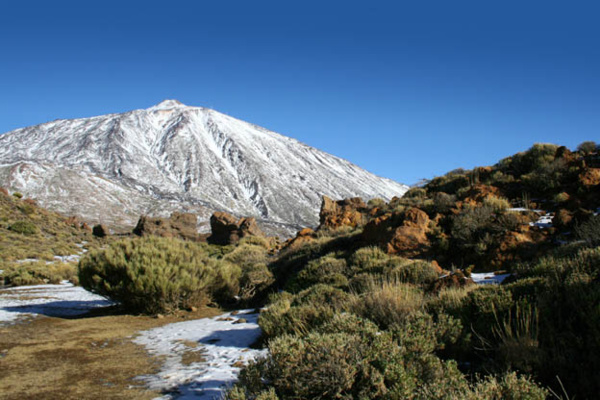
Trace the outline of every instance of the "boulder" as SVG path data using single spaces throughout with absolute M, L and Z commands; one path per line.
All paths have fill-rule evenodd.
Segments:
M 255 218 L 250 217 L 237 219 L 236 217 L 224 212 L 216 212 L 210 217 L 211 234 L 207 239 L 209 243 L 224 245 L 237 243 L 242 238 L 246 236 L 259 236 L 264 237 L 264 233 L 260 229 L 257 224 Z
M 390 254 L 398 254 L 404 257 L 416 257 L 424 254 L 430 248 L 430 243 L 427 237 L 430 219 L 425 212 L 417 208 L 411 208 L 403 212 L 397 213 L 388 213 L 371 221 L 365 225 L 362 237 L 363 241 L 370 245 L 377 245 L 383 248 Z
M 335 201 L 324 195 L 320 212 L 320 222 L 319 229 L 336 229 L 343 226 L 348 226 L 352 227 L 363 226 L 367 221 L 367 216 L 368 210 L 367 206 L 361 198 L 353 198 Z
M 197 232 L 197 215 L 190 213 L 181 213 L 175 212 L 168 218 L 163 218 L 143 216 L 139 219 L 137 224 L 133 231 L 133 233 L 139 236 L 146 236 L 151 235 L 163 237 L 174 237 L 186 240 L 191 240 L 195 241 L 199 240 L 199 236 Z

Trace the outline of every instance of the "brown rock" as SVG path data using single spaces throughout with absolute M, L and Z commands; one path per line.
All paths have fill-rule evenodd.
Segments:
M 242 238 L 246 236 L 264 236 L 264 234 L 257 225 L 255 218 L 243 218 L 237 219 L 233 216 L 227 213 L 221 212 L 216 212 L 210 217 L 211 231 L 211 236 L 207 237 L 210 243 L 224 245 L 237 243 Z
M 8 189 L 6 189 L 2 187 L 0 187 L 0 194 L 2 194 L 6 196 L 9 196 L 9 194 L 7 190 Z
M 344 226 L 349 226 L 353 227 L 362 226 L 367 222 L 367 205 L 359 198 L 353 198 L 335 201 L 324 195 L 323 198 L 320 214 L 320 222 L 319 229 L 327 228 L 330 229 L 335 229 Z
M 399 254 L 405 257 L 415 257 L 423 254 L 428 249 L 430 244 L 427 235 L 429 228 L 429 217 L 425 212 L 417 208 L 411 208 L 403 212 L 397 213 L 388 213 L 369 222 L 364 228 L 362 236 L 363 240 L 368 244 L 376 244 L 383 248 L 390 254 Z
M 191 240 L 195 241 L 199 240 L 199 236 L 197 232 L 197 215 L 189 213 L 181 213 L 175 212 L 168 218 L 157 218 L 145 216 L 140 217 L 136 226 L 132 232 L 139 236 L 146 236 L 151 235 L 163 237 L 175 237 L 187 240 Z

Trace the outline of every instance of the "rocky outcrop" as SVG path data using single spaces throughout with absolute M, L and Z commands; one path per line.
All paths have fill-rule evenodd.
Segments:
M 140 217 L 139 221 L 133 231 L 133 233 L 139 236 L 146 236 L 151 235 L 163 237 L 173 237 L 188 240 L 196 241 L 201 239 L 197 232 L 197 215 L 190 213 L 174 213 L 168 218 L 156 218 L 145 216 Z
M 352 227 L 363 226 L 367 221 L 367 217 L 366 213 L 368 212 L 367 206 L 362 199 L 358 197 L 335 201 L 324 195 L 322 199 L 322 204 L 320 212 L 320 222 L 319 229 L 336 229 L 343 226 L 348 226 Z
M 378 245 L 383 248 L 390 254 L 397 254 L 407 257 L 416 257 L 422 255 L 428 250 L 430 245 L 427 235 L 429 228 L 429 217 L 425 212 L 417 208 L 411 208 L 403 212 L 397 213 L 388 213 L 369 222 L 364 228 L 362 237 L 364 242 L 373 245 Z
M 581 185 L 589 187 L 592 186 L 600 185 L 600 168 L 587 168 L 584 172 L 579 175 L 579 182 Z
M 237 243 L 242 238 L 248 236 L 264 236 L 264 234 L 257 225 L 255 218 L 240 218 L 239 221 L 236 217 L 224 212 L 216 212 L 210 217 L 211 234 L 207 239 L 209 243 L 224 245 Z

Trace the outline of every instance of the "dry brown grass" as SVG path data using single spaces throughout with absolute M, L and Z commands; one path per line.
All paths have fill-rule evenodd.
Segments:
M 160 366 L 160 359 L 150 357 L 143 347 L 132 343 L 131 338 L 136 332 L 174 322 L 217 315 L 220 311 L 213 309 L 203 309 L 193 313 L 184 313 L 159 319 L 149 317 L 121 315 L 76 319 L 66 319 L 42 317 L 10 326 L 0 327 L 0 399 L 7 399 L 149 399 L 157 397 L 159 393 L 147 390 L 141 381 L 135 381 L 133 377 L 156 372 Z M 199 354 L 193 354 L 194 362 L 200 359 Z

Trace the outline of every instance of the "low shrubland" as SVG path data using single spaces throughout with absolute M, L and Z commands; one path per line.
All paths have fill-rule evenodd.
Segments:
M 3 271 L 0 277 L 3 281 L 4 285 L 16 286 L 42 284 L 57 284 L 65 280 L 76 284 L 78 283 L 77 270 L 77 265 L 73 263 L 51 262 L 40 261 L 36 262 L 10 263 L 0 264 L 0 270 Z

